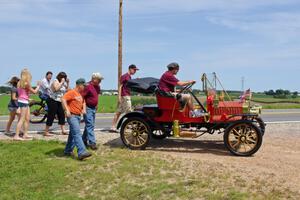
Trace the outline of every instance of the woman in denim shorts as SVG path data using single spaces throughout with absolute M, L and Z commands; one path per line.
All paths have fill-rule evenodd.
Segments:
M 17 77 L 12 77 L 10 81 L 8 83 L 9 86 L 11 86 L 11 97 L 10 101 L 8 105 L 9 115 L 9 119 L 7 123 L 6 130 L 7 131 L 5 131 L 7 135 L 11 135 L 11 126 L 17 115 L 18 119 L 20 118 L 20 111 L 18 108 L 18 98 L 17 85 L 19 81 L 19 78 Z

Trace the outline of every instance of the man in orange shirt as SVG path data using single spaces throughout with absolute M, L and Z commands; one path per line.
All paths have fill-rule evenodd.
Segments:
M 66 113 L 67 119 L 70 129 L 70 130 L 67 143 L 65 148 L 64 153 L 67 156 L 72 156 L 74 147 L 76 146 L 78 154 L 78 158 L 79 160 L 83 160 L 91 156 L 92 154 L 87 151 L 82 139 L 82 135 L 80 129 L 80 127 L 81 115 L 86 113 L 86 106 L 83 98 L 81 94 L 84 90 L 86 84 L 85 80 L 81 78 L 76 81 L 76 88 L 72 90 L 69 90 L 62 98 L 62 103 Z

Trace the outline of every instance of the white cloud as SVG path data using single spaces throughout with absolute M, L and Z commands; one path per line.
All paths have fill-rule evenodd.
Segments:
M 105 20 L 105 14 L 109 13 L 116 10 L 116 9 L 111 6 L 112 2 L 108 3 L 103 0 L 78 1 L 62 0 L 4 0 L 0 0 L 0 24 L 10 24 L 15 23 L 30 24 L 48 26 L 56 28 L 76 28 L 80 27 L 93 28 L 101 26 L 100 20 Z
M 300 34 L 300 13 L 282 12 L 272 12 L 272 13 L 249 15 L 213 16 L 212 18 L 211 16 L 207 17 L 210 22 L 230 28 L 261 35 L 266 36 L 267 38 L 275 40 L 281 42 L 287 42 L 297 39 L 299 42 Z

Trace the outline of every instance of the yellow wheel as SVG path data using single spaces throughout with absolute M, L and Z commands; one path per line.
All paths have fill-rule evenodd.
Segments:
M 122 125 L 120 133 L 121 134 L 121 138 L 125 146 L 126 146 L 131 149 L 145 149 L 150 139 L 150 134 L 151 134 L 149 126 L 142 118 L 128 118 Z
M 250 156 L 257 152 L 259 149 L 262 143 L 262 134 L 260 128 L 259 128 L 250 121 L 242 121 L 234 124 L 230 126 L 225 130 L 224 137 L 224 143 L 227 149 L 233 154 L 239 156 Z

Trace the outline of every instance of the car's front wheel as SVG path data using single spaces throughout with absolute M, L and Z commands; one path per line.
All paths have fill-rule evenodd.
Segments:
M 230 126 L 225 130 L 224 137 L 224 143 L 227 149 L 233 154 L 239 156 L 250 156 L 254 154 L 258 151 L 262 144 L 262 138 L 263 140 L 262 134 L 260 128 L 259 128 L 250 121 L 241 121 L 243 122 L 238 122 Z
M 142 150 L 146 148 L 149 142 L 150 138 L 151 130 L 148 124 L 144 119 L 136 117 L 132 118 L 129 118 L 125 121 L 123 123 L 121 127 L 120 136 L 121 134 L 121 139 L 125 146 L 131 149 L 136 150 Z

